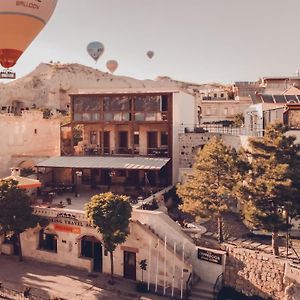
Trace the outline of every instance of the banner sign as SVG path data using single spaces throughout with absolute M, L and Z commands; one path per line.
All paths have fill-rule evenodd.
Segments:
M 198 247 L 198 259 L 213 263 L 217 264 L 222 265 L 222 256 L 224 255 L 216 253 L 208 250 L 200 249 Z
M 54 224 L 54 230 L 60 232 L 58 231 L 63 232 L 76 234 L 80 234 L 81 232 L 81 228 L 79 227 L 70 226 L 66 225 L 58 224 Z

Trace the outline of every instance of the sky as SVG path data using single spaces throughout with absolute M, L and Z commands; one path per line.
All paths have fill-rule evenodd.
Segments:
M 235 81 L 253 81 L 262 76 L 294 75 L 300 67 L 300 57 L 299 20 L 300 0 L 58 0 L 58 4 L 51 20 L 22 56 L 14 69 L 19 77 L 33 70 L 40 62 L 59 61 L 63 63 L 79 63 L 105 71 L 105 62 L 109 59 L 116 59 L 119 63 L 119 67 L 115 74 L 129 76 L 141 79 L 153 79 L 159 76 L 169 76 L 175 79 L 198 83 L 209 82 L 231 83 Z M 96 65 L 87 53 L 86 47 L 90 41 L 101 41 L 105 46 L 105 51 Z M 147 59 L 146 54 L 148 50 L 156 51 L 153 60 Z

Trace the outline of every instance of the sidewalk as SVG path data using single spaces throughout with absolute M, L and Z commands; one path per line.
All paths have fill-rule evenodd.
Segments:
M 6 288 L 12 289 L 18 291 L 23 291 L 26 286 L 31 287 L 31 293 L 36 296 L 43 297 L 47 299 L 57 297 L 65 299 L 84 300 L 92 300 L 96 299 L 107 300 L 138 300 L 136 299 L 162 300 L 167 298 L 149 294 L 139 295 L 135 290 L 135 283 L 121 278 L 116 278 L 116 283 L 112 286 L 107 283 L 109 278 L 108 275 L 103 274 L 91 275 L 84 271 L 77 270 L 72 268 L 46 264 L 33 261 L 18 262 L 17 258 L 0 255 L 0 280 Z

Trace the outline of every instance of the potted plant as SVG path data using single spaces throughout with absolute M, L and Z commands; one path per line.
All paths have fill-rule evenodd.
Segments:
M 147 285 L 143 280 L 143 272 L 147 270 L 147 263 L 146 259 L 144 259 L 140 261 L 139 265 L 142 272 L 142 281 L 137 282 L 137 287 L 136 285 L 137 292 L 144 293 L 148 292 L 147 291 Z

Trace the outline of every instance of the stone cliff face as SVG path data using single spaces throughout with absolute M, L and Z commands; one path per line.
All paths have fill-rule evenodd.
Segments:
M 159 77 L 155 80 L 140 80 L 124 76 L 118 76 L 103 72 L 96 69 L 78 64 L 53 64 L 41 63 L 34 71 L 23 77 L 6 84 L 0 84 L 0 106 L 15 106 L 30 107 L 34 104 L 38 108 L 65 109 L 69 101 L 69 94 L 81 89 L 111 89 L 134 88 L 148 88 L 152 89 L 158 88 L 162 89 L 167 88 L 176 88 L 192 94 L 194 88 L 205 89 L 211 85 L 207 84 L 201 85 L 181 82 L 173 80 L 168 77 Z

